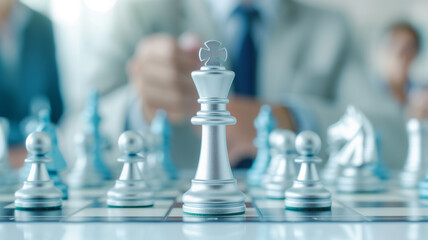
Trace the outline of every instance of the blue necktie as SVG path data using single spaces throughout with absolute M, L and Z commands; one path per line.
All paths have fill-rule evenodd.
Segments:
M 243 20 L 243 35 L 241 43 L 237 45 L 240 47 L 237 52 L 237 56 L 234 63 L 235 77 L 234 85 L 235 93 L 246 96 L 256 96 L 256 79 L 257 57 L 257 53 L 255 45 L 253 38 L 253 31 L 252 31 L 255 20 L 257 20 L 258 16 L 257 10 L 252 7 L 248 6 L 244 6 L 240 5 L 235 11 L 235 14 L 240 15 Z

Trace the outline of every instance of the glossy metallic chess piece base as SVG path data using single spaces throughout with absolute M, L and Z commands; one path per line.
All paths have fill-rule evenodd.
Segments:
M 295 181 L 292 187 L 287 190 L 285 194 L 285 203 L 286 209 L 295 210 L 330 210 L 332 202 L 331 199 L 331 194 L 323 187 L 321 183 L 309 183 L 301 181 Z
M 60 208 L 62 204 L 62 192 L 54 186 L 52 181 L 44 181 L 30 182 L 26 181 L 21 189 L 18 190 L 15 194 L 15 207 L 18 209 L 29 209 L 27 210 L 36 209 L 41 209 Z
M 128 181 L 130 180 L 125 181 L 117 180 L 115 185 L 112 189 L 108 191 L 107 197 L 108 197 L 107 201 L 107 205 L 113 207 L 146 207 L 153 206 L 154 203 L 153 194 L 147 187 L 143 181 Z
M 220 42 L 216 41 L 207 41 L 204 45 L 208 48 L 201 48 L 199 53 L 200 61 L 206 61 L 205 66 L 201 67 L 201 70 L 195 71 L 191 74 L 199 95 L 198 103 L 201 103 L 201 109 L 191 121 L 195 125 L 202 125 L 202 133 L 201 148 L 198 166 L 195 177 L 192 181 L 191 187 L 183 196 L 183 212 L 187 214 L 200 215 L 226 215 L 241 214 L 245 212 L 245 196 L 238 187 L 232 173 L 229 161 L 226 142 L 226 125 L 232 125 L 236 123 L 236 119 L 226 110 L 226 105 L 229 101 L 227 98 L 234 76 L 234 72 L 226 70 L 221 63 L 225 61 L 227 57 L 227 52 Z
M 306 211 L 310 211 L 317 210 L 315 211 L 330 210 L 331 208 L 331 194 L 322 185 L 318 176 L 317 170 L 315 165 L 322 160 L 315 155 L 319 153 L 321 146 L 321 141 L 318 135 L 310 131 L 303 131 L 296 137 L 296 149 L 299 154 L 295 161 L 302 164 L 298 175 L 292 186 L 285 191 L 285 208 L 291 210 Z
M 123 155 L 117 160 L 120 162 L 124 162 L 122 172 L 114 187 L 109 190 L 107 194 L 107 205 L 111 207 L 146 207 L 154 205 L 153 193 L 147 186 L 142 176 L 141 171 L 137 164 L 139 162 L 145 160 L 139 154 L 142 150 L 145 143 L 143 138 L 139 133 L 132 131 L 128 131 L 119 136 L 119 148 Z
M 344 168 L 337 182 L 337 191 L 347 193 L 371 193 L 380 192 L 384 190 L 384 186 L 382 181 L 374 174 L 372 168 L 366 166 L 361 167 L 348 167 Z
M 30 156 L 25 161 L 32 164 L 31 165 L 30 173 L 22 188 L 15 193 L 15 207 L 18 209 L 26 209 L 30 210 L 37 209 L 43 209 L 60 208 L 62 205 L 62 192 L 54 186 L 53 182 L 50 178 L 46 168 L 45 163 L 51 160 L 45 155 L 50 151 L 51 145 L 50 137 L 46 133 L 40 132 L 34 132 L 27 137 L 26 144 L 27 150 Z
M 237 183 L 235 179 L 227 180 L 200 180 L 192 179 L 192 188 L 183 195 L 183 212 L 188 214 L 199 215 L 228 215 L 241 214 L 245 212 L 245 195 L 241 192 L 237 186 Z

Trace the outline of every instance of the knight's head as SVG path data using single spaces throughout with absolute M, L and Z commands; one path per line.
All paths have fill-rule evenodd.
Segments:
M 346 110 L 345 114 L 339 119 L 339 121 L 330 126 L 327 131 L 328 142 L 331 143 L 339 141 L 346 141 L 353 138 L 362 128 L 364 115 L 357 109 L 353 105 L 349 105 Z

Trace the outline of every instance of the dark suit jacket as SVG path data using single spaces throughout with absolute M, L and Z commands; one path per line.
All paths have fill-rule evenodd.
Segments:
M 0 56 L 0 116 L 5 117 L 10 121 L 10 132 L 9 143 L 14 144 L 23 142 L 25 138 L 21 132 L 18 124 L 30 113 L 30 103 L 33 98 L 37 96 L 44 95 L 49 99 L 51 106 L 52 114 L 51 118 L 55 123 L 59 120 L 63 111 L 63 102 L 61 96 L 59 82 L 59 77 L 56 58 L 56 54 L 52 23 L 48 18 L 37 12 L 30 10 L 29 18 L 21 32 L 21 36 L 16 36 L 20 39 L 19 50 L 19 59 L 18 68 L 13 76 L 6 74 L 4 63 Z M 13 80 L 15 88 L 9 85 L 5 84 Z M 5 79 L 12 77 L 13 79 Z

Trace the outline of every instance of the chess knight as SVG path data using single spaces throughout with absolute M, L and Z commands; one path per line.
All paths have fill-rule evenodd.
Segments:
M 376 192 L 382 190 L 382 185 L 379 178 L 374 173 L 374 168 L 378 160 L 375 133 L 373 126 L 363 113 L 352 106 L 348 106 L 346 112 L 339 121 L 332 125 L 328 129 L 328 141 L 330 152 L 330 157 L 323 175 L 325 179 L 334 179 L 339 175 L 337 190 L 341 192 Z

